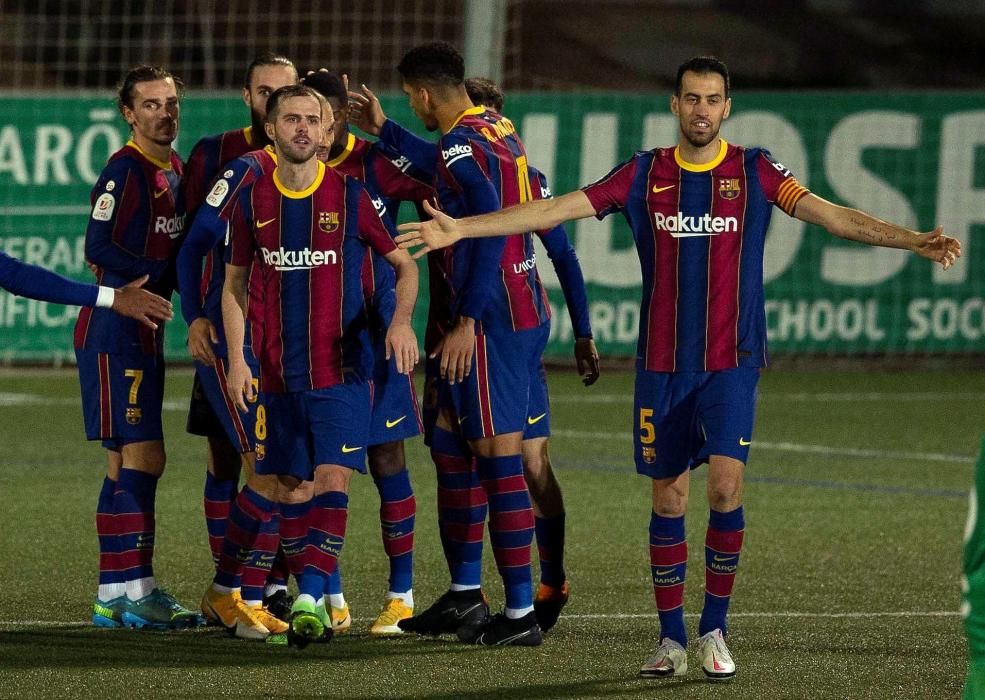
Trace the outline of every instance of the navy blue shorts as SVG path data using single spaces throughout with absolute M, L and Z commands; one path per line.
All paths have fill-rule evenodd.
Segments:
M 85 349 L 76 351 L 87 440 L 101 440 L 106 449 L 119 450 L 124 444 L 163 439 L 161 412 L 163 400 L 165 365 L 163 356 L 147 355 L 139 351 L 127 353 L 103 353 Z
M 634 409 L 634 450 L 637 472 L 655 478 L 667 478 L 677 476 L 706 462 L 711 455 L 727 456 L 746 463 L 752 439 L 759 372 L 757 368 L 740 367 L 721 371 L 667 373 L 638 370 L 636 375 Z
M 257 399 L 247 403 L 248 412 L 244 414 L 239 411 L 229 395 L 227 381 L 228 359 L 216 357 L 213 365 L 207 365 L 197 362 L 186 427 L 187 433 L 213 438 L 226 437 L 241 454 L 254 451 Z M 248 361 L 252 372 L 255 397 L 260 388 L 258 363 Z
M 477 335 L 471 371 L 463 382 L 451 385 L 444 380 L 439 380 L 439 407 L 450 406 L 458 418 L 461 433 L 468 441 L 516 432 L 524 432 L 528 421 L 528 404 L 532 385 L 538 381 L 539 370 L 549 334 L 549 324 L 545 323 L 537 328 L 521 331 Z
M 424 440 L 425 445 L 430 447 L 432 443 L 432 438 L 439 411 L 440 367 L 440 357 L 432 358 L 425 357 L 425 373 L 421 411 Z
M 383 354 L 377 362 L 374 372 L 373 392 L 368 445 L 373 446 L 408 439 L 421 434 L 423 425 L 412 374 L 402 374 L 397 371 L 395 356 L 387 362 Z
M 364 473 L 370 413 L 370 383 L 352 383 L 309 391 L 278 393 L 261 393 L 256 422 L 256 473 L 263 475 L 290 475 L 302 480 L 312 480 L 315 467 L 323 464 L 343 466 Z
M 549 437 L 551 432 L 549 394 L 545 368 L 541 362 L 531 382 L 528 400 L 527 418 L 523 436 L 524 440 Z

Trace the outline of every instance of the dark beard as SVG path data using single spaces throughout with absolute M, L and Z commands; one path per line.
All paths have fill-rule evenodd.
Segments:
M 256 111 L 251 109 L 251 123 L 253 139 L 253 144 L 257 149 L 261 149 L 271 144 L 270 140 L 266 136 L 264 120 L 260 117 Z

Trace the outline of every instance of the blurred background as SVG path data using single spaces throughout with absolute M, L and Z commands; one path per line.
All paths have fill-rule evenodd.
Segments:
M 940 223 L 964 245 L 964 258 L 946 274 L 902 252 L 850 245 L 777 212 L 770 231 L 765 264 L 768 327 L 774 356 L 844 357 L 977 358 L 985 352 L 985 51 L 985 2 L 933 0 L 624 0 L 383 0 L 344 2 L 162 0 L 144 3 L 3 0 L 0 4 L 0 250 L 73 276 L 87 279 L 82 248 L 90 187 L 109 156 L 127 137 L 113 103 L 113 88 L 127 68 L 140 62 L 159 62 L 183 77 L 188 87 L 177 150 L 185 158 L 200 136 L 247 125 L 249 116 L 238 96 L 249 60 L 264 50 L 282 51 L 304 69 L 326 66 L 380 91 L 388 114 L 422 134 L 400 91 L 395 66 L 406 50 L 424 41 L 448 40 L 465 52 L 468 74 L 495 78 L 506 90 L 504 113 L 515 121 L 528 147 L 531 163 L 547 174 L 555 192 L 566 192 L 601 176 L 636 150 L 675 143 L 677 125 L 667 109 L 677 65 L 696 54 L 715 54 L 732 69 L 733 109 L 722 135 L 736 143 L 765 146 L 817 194 L 923 231 Z M 568 226 L 587 278 L 595 336 L 604 355 L 629 359 L 634 355 L 639 311 L 639 267 L 629 229 L 615 216 Z M 70 330 L 77 310 L 0 295 L 0 362 L 71 362 Z M 568 357 L 572 337 L 560 290 L 545 253 L 538 262 L 556 313 L 549 356 Z M 186 360 L 184 326 L 178 320 L 170 328 L 168 354 Z

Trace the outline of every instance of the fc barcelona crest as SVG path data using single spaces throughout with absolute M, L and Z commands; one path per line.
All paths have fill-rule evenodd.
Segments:
M 125 413 L 126 421 L 132 425 L 136 425 L 140 423 L 142 418 L 142 408 L 128 407 Z
M 320 230 L 326 233 L 333 233 L 339 228 L 339 212 L 325 212 L 323 211 L 319 213 L 319 221 L 318 225 Z
M 730 200 L 738 198 L 741 193 L 739 178 L 719 178 L 719 194 L 723 199 Z

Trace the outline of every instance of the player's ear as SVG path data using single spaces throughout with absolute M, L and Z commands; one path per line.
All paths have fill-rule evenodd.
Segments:
M 269 122 L 264 122 L 264 130 L 267 137 L 272 143 L 275 135 L 275 129 L 273 124 Z
M 723 112 L 723 120 L 728 118 L 730 114 L 731 106 L 732 102 L 730 97 L 726 99 L 725 108 Z
M 670 104 L 671 111 L 674 116 L 679 116 L 679 100 L 677 95 L 673 94 L 671 97 Z
M 251 107 L 251 96 L 250 91 L 248 87 L 244 87 L 242 90 L 242 98 L 247 107 Z

